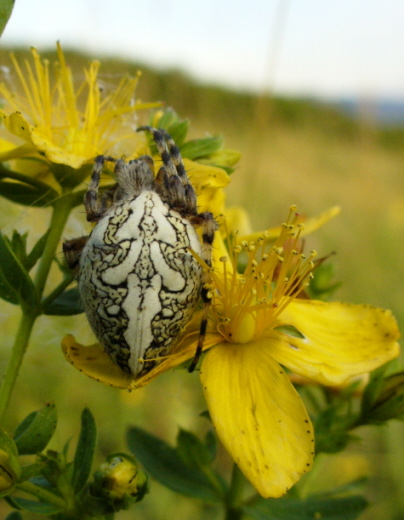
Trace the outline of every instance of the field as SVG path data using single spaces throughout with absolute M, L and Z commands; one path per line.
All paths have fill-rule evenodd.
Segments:
M 179 71 L 154 71 L 145 66 L 109 59 L 101 64 L 107 84 L 125 71 L 133 73 L 140 67 L 143 72 L 137 96 L 145 101 L 162 100 L 182 117 L 191 120 L 190 137 L 222 134 L 227 147 L 241 151 L 242 157 L 227 191 L 227 204 L 241 206 L 248 212 L 254 229 L 259 230 L 274 226 L 285 220 L 289 206 L 295 203 L 302 214 L 313 216 L 335 205 L 341 206 L 341 214 L 307 239 L 308 248 L 314 248 L 323 256 L 335 251 L 332 261 L 336 268 L 336 280 L 343 282 L 333 299 L 361 303 L 391 309 L 403 329 L 404 323 L 404 301 L 402 295 L 404 220 L 404 128 L 380 128 L 365 109 L 354 121 L 333 108 L 313 101 L 253 95 L 195 83 Z M 179 426 L 199 432 L 208 430 L 208 422 L 199 416 L 205 406 L 197 377 L 183 370 L 167 373 L 147 387 L 131 394 L 105 387 L 81 374 L 66 363 L 59 348 L 61 337 L 71 332 L 84 343 L 90 343 L 92 337 L 84 315 L 74 317 L 55 319 L 42 317 L 36 324 L 32 343 L 26 356 L 5 426 L 11 429 L 29 413 L 45 402 L 55 400 L 60 420 L 52 446 L 59 449 L 69 437 L 77 439 L 81 409 L 89 405 L 100 428 L 98 460 L 112 452 L 126 450 L 124 433 L 128 424 L 135 424 L 170 442 L 174 441 Z M 329 456 L 323 463 L 335 480 L 324 484 L 331 486 L 337 481 L 358 477 L 365 467 L 371 476 L 365 490 L 373 505 L 363 516 L 364 520 L 404 518 L 402 447 L 404 435 L 403 424 L 394 421 L 384 428 L 364 428 L 358 432 L 362 440 L 354 445 L 342 456 Z M 176 510 L 176 518 L 221 518 L 215 509 L 198 510 L 199 505 L 153 482 L 152 493 L 136 508 L 118 518 L 167 519 L 165 511 Z M 28 230 L 35 219 L 35 234 L 39 236 L 48 226 L 48 211 L 2 203 L 0 222 L 4 233 L 10 233 L 13 228 Z M 2 301 L 0 315 L 3 341 L 0 357 L 1 367 L 6 363 L 19 310 Z M 65 237 L 69 238 L 86 232 L 88 228 L 80 207 L 69 222 Z M 88 59 L 72 53 L 69 58 L 79 72 Z M 229 463 L 224 453 L 219 458 L 225 468 Z M 6 52 L 0 54 L 3 63 L 7 61 Z

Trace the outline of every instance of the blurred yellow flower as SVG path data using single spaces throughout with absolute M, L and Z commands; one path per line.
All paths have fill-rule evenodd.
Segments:
M 300 298 L 312 275 L 314 251 L 306 258 L 300 251 L 299 240 L 304 228 L 292 206 L 287 221 L 280 227 L 278 238 L 271 246 L 265 233 L 254 242 L 233 243 L 228 239 L 227 255 L 220 258 L 215 254 L 211 278 L 212 303 L 204 349 L 208 351 L 201 364 L 200 377 L 211 418 L 220 439 L 242 471 L 263 497 L 277 497 L 283 495 L 311 466 L 314 453 L 314 435 L 310 419 L 283 366 L 300 375 L 326 385 L 340 385 L 353 376 L 370 371 L 397 356 L 399 351 L 397 341 L 399 334 L 396 322 L 391 312 L 367 306 L 320 302 Z M 63 349 L 68 360 L 91 377 L 120 388 L 140 388 L 163 372 L 193 358 L 198 339 L 200 316 L 198 312 L 188 325 L 183 337 L 170 354 L 147 374 L 135 380 L 115 366 L 98 344 L 85 348 L 68 335 L 63 342 Z M 241 275 L 236 270 L 240 263 L 246 266 Z M 220 250 L 225 251 L 224 243 L 219 234 Z
M 67 64 L 59 42 L 57 46 L 58 61 L 53 82 L 48 60 L 42 60 L 36 49 L 32 49 L 33 67 L 27 60 L 24 70 L 12 55 L 13 65 L 20 84 L 21 94 L 7 87 L 4 83 L 0 83 L 0 94 L 5 102 L 5 108 L 0 113 L 5 126 L 12 134 L 23 140 L 24 144 L 0 154 L 0 163 L 7 160 L 34 156 L 42 160 L 44 156 L 50 163 L 66 165 L 74 169 L 78 169 L 87 163 L 92 163 L 94 157 L 100 154 L 110 153 L 117 141 L 129 137 L 123 133 L 129 130 L 131 140 L 142 140 L 141 136 L 133 131 L 133 125 L 125 129 L 123 118 L 128 115 L 132 115 L 136 110 L 159 106 L 160 102 L 144 104 L 133 101 L 134 92 L 139 78 L 123 77 L 117 87 L 110 93 L 102 92 L 98 76 L 100 62 L 93 61 L 84 72 L 85 79 L 79 87 L 75 88 L 72 72 Z M 131 152 L 137 147 L 132 143 Z

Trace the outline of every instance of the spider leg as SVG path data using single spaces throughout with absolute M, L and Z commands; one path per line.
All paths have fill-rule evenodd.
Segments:
M 156 179 L 162 186 L 164 191 L 163 198 L 171 207 L 179 212 L 184 217 L 197 214 L 197 204 L 196 195 L 188 177 L 181 157 L 179 149 L 169 134 L 164 129 L 158 129 L 148 126 L 141 126 L 136 131 L 146 131 L 152 134 L 162 161 L 163 165 L 158 172 Z
M 171 177 L 177 175 L 180 177 L 183 185 L 190 183 L 186 173 L 178 147 L 168 133 L 162 129 L 158 129 L 148 126 L 142 126 L 137 129 L 137 131 L 146 131 L 152 134 L 154 140 L 168 176 Z
M 88 236 L 83 236 L 78 238 L 69 240 L 63 243 L 63 252 L 66 262 L 70 268 L 74 271 L 78 271 L 79 263 L 81 254 L 88 240 Z
M 100 198 L 98 193 L 99 189 L 100 176 L 104 165 L 106 161 L 115 162 L 117 161 L 113 158 L 108 156 L 101 155 L 96 157 L 93 168 L 90 182 L 84 198 L 84 204 L 88 222 L 97 222 L 104 214 L 109 205 L 110 198 L 108 195 Z
M 190 218 L 190 222 L 195 226 L 202 226 L 202 258 L 209 267 L 210 268 L 212 264 L 212 249 L 215 231 L 216 231 L 218 226 L 211 212 L 204 212 Z M 188 369 L 191 374 L 195 369 L 202 353 L 206 335 L 207 325 L 207 314 L 211 301 L 212 296 L 208 285 L 210 281 L 209 272 L 208 274 L 204 269 L 202 277 L 202 284 L 201 296 L 203 303 L 203 308 L 200 329 L 196 351 L 193 359 Z

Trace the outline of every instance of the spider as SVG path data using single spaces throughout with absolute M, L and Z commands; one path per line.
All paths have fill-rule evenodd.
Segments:
M 84 200 L 87 220 L 96 224 L 89 236 L 66 241 L 62 246 L 68 266 L 76 271 L 79 291 L 88 320 L 97 338 L 115 363 L 125 371 L 136 377 L 147 373 L 173 348 L 180 333 L 191 317 L 201 298 L 203 303 L 203 314 L 195 357 L 189 368 L 190 373 L 194 370 L 202 350 L 207 324 L 206 315 L 210 300 L 208 287 L 209 275 L 190 249 L 197 254 L 210 268 L 212 245 L 217 224 L 211 212 L 198 213 L 195 192 L 186 173 L 179 150 L 167 132 L 144 125 L 137 130 L 152 133 L 163 164 L 155 177 L 152 157 L 145 155 L 128 162 L 101 155 L 95 159 L 91 179 Z M 99 189 L 100 176 L 106 161 L 115 163 L 116 185 L 100 194 Z M 202 244 L 195 230 L 201 226 Z

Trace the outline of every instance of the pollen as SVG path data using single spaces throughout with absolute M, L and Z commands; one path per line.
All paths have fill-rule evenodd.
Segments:
M 313 251 L 306 255 L 302 253 L 302 244 L 300 237 L 303 227 L 299 221 L 299 216 L 296 212 L 296 206 L 291 206 L 287 221 L 281 228 L 280 236 L 273 243 L 269 242 L 265 233 L 254 242 L 242 242 L 237 244 L 235 236 L 229 238 L 229 257 L 220 257 L 221 267 L 210 272 L 214 288 L 211 292 L 212 296 L 212 319 L 217 329 L 229 343 L 247 343 L 262 335 L 263 331 L 276 325 L 279 316 L 290 302 L 300 294 L 308 286 L 312 276 L 313 260 L 317 253 Z M 244 266 L 240 273 L 240 265 Z

